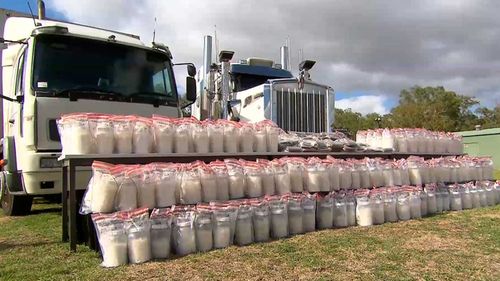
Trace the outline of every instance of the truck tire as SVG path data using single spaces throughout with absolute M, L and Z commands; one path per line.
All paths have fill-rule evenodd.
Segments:
M 14 195 L 10 193 L 8 189 L 6 184 L 5 175 L 2 173 L 0 177 L 1 182 L 0 183 L 0 200 L 3 211 L 5 215 L 10 216 L 24 216 L 29 214 L 31 210 L 32 202 L 33 198 L 28 195 Z

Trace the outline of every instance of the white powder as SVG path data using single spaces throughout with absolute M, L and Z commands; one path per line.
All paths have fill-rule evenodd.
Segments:
M 347 227 L 348 225 L 347 210 L 345 202 L 340 201 L 336 201 L 334 205 L 333 212 L 333 225 L 336 227 Z
M 267 135 L 266 131 L 262 130 L 261 131 L 257 130 L 255 133 L 254 140 L 255 147 L 254 145 L 254 147 L 256 152 L 267 152 Z
M 119 180 L 116 181 L 119 182 L 119 187 L 117 195 L 117 199 L 116 204 L 117 202 L 116 210 L 121 211 L 129 211 L 137 208 L 137 189 L 136 185 L 132 180 L 128 178 L 124 178 L 121 182 L 121 184 Z
M 398 221 L 397 210 L 397 203 L 395 199 L 391 197 L 387 198 L 385 198 L 384 203 L 384 217 L 386 222 L 394 222 Z
M 427 213 L 431 215 L 437 213 L 437 204 L 436 195 L 433 191 L 431 192 L 427 192 Z
M 174 144 L 175 129 L 172 125 L 158 122 L 154 122 L 155 144 L 155 148 L 156 152 L 161 153 L 172 153 Z
M 265 242 L 270 240 L 270 221 L 269 214 L 268 210 L 256 210 L 254 213 L 253 217 L 253 221 L 254 235 L 255 242 Z
M 110 122 L 98 122 L 95 130 L 94 135 L 96 146 L 96 154 L 112 154 L 114 151 L 115 142 L 114 144 L 114 130 Z
M 279 138 L 279 128 L 269 127 L 267 129 L 267 151 L 270 152 L 274 152 L 272 153 L 278 152 Z
M 369 226 L 373 225 L 373 213 L 371 207 L 370 201 L 368 198 L 360 197 L 361 198 L 357 198 L 356 213 L 356 220 L 358 225 L 361 226 Z
M 397 212 L 399 220 L 403 221 L 408 220 L 411 218 L 411 214 L 409 198 L 407 195 L 399 195 L 397 199 Z
M 115 197 L 117 193 L 118 189 L 117 184 L 114 179 L 111 175 L 103 174 L 96 174 L 92 180 L 93 186 L 92 184 L 91 208 L 92 212 L 97 213 L 101 212 L 106 213 L 113 212 L 115 207 L 114 205 L 115 201 Z
M 180 256 L 184 256 L 196 252 L 196 239 L 195 230 L 192 223 L 182 223 L 174 226 L 173 232 L 174 240 L 174 246 L 176 253 Z
M 222 217 L 220 218 L 216 218 L 216 222 L 213 232 L 214 230 L 214 248 L 217 249 L 225 248 L 229 246 L 231 242 L 231 225 L 230 218 L 228 217 Z
M 200 252 L 205 252 L 211 250 L 213 247 L 213 241 L 212 224 L 210 219 L 206 219 L 204 218 L 202 219 L 197 219 L 196 222 L 196 242 L 197 250 Z
M 244 175 L 239 173 L 234 173 L 236 174 L 229 175 L 229 190 L 230 198 L 233 199 L 237 199 L 242 198 L 244 197 L 245 185 L 245 177 Z
M 128 154 L 132 153 L 132 130 L 131 126 L 127 126 L 124 124 L 120 125 L 120 124 L 115 126 L 115 130 L 114 135 L 115 138 L 116 152 L 120 154 Z
M 290 177 L 288 173 L 275 173 L 275 180 L 276 194 L 281 195 L 286 194 L 291 192 L 291 184 Z
M 192 176 L 185 173 L 183 174 L 181 183 L 180 188 L 180 204 L 195 204 L 202 201 L 201 186 L 200 179 L 196 176 Z
M 202 126 L 194 126 L 193 125 L 194 129 L 192 133 L 192 137 L 194 148 L 194 152 L 201 153 L 208 153 L 209 151 L 210 143 L 209 136 L 208 132 L 206 128 Z
M 441 213 L 443 210 L 443 197 L 441 192 L 436 192 L 436 207 L 437 213 Z
M 244 126 L 240 128 L 240 136 L 239 134 L 240 140 L 240 147 L 239 151 L 248 153 L 249 152 L 253 152 L 254 150 L 254 139 L 255 133 L 252 127 L 248 126 Z
M 144 154 L 151 153 L 153 146 L 154 142 L 153 135 L 151 128 L 148 124 L 141 122 L 136 122 L 133 133 L 133 153 L 138 154 Z
M 292 192 L 302 192 L 304 191 L 303 180 L 303 170 L 301 166 L 294 164 L 289 163 L 288 166 L 288 173 L 290 177 L 291 189 Z
M 443 207 L 443 211 L 449 211 L 451 207 L 450 206 L 450 196 L 449 192 L 445 191 L 443 191 L 442 194 Z
M 426 193 L 424 192 L 420 192 L 420 208 L 421 216 L 427 216 L 429 212 L 428 211 L 428 197 Z
M 164 173 L 159 179 L 156 186 L 156 201 L 157 207 L 166 207 L 174 205 L 176 202 L 175 192 L 177 184 L 177 180 L 174 173 Z
M 157 206 L 156 205 L 155 194 L 156 196 L 156 186 L 155 182 L 150 180 L 147 180 L 141 183 L 138 187 L 138 202 L 137 204 L 139 208 L 145 208 L 152 209 Z
M 288 219 L 289 231 L 290 235 L 294 235 L 304 233 L 303 213 L 304 213 L 302 208 L 300 204 L 300 202 L 293 201 L 289 201 L 288 206 Z
M 401 186 L 402 184 L 401 170 L 399 169 L 393 169 L 393 184 L 396 186 Z
M 224 126 L 224 152 L 229 153 L 237 153 L 238 151 L 239 143 L 240 141 L 239 136 L 239 132 L 237 127 L 229 125 Z
M 210 146 L 210 152 L 215 153 L 220 153 L 224 152 L 224 131 L 223 127 L 213 124 L 210 126 L 208 126 L 208 130 Z
M 408 144 L 407 140 L 402 137 L 398 137 L 396 140 L 397 150 L 398 151 L 402 153 L 407 153 L 408 151 Z
M 359 189 L 361 187 L 361 183 L 360 172 L 357 170 L 352 170 L 351 174 L 352 178 L 352 182 L 351 187 L 354 189 Z
M 175 153 L 189 153 L 190 151 L 190 145 L 191 139 L 190 135 L 189 126 L 185 125 L 182 125 L 178 127 L 177 128 L 174 140 L 174 149 Z
M 309 168 L 307 171 L 307 182 L 306 186 L 308 191 L 311 192 L 318 192 L 322 191 L 322 180 L 321 173 L 318 169 L 314 168 Z
M 472 200 L 471 195 L 468 189 L 464 189 L 461 194 L 462 202 L 462 208 L 465 209 L 471 209 L 472 207 Z
M 276 239 L 284 238 L 288 236 L 288 219 L 287 212 L 284 210 L 272 210 L 271 213 L 271 225 L 272 225 L 271 229 L 272 237 Z
M 350 189 L 352 186 L 352 179 L 351 170 L 346 167 L 341 167 L 339 170 L 339 184 L 341 189 Z
M 151 251 L 151 247 L 150 240 L 149 229 L 146 231 L 142 231 L 134 233 L 130 233 L 128 237 L 128 258 L 130 263 L 134 264 L 143 263 L 148 261 L 152 258 Z
M 472 206 L 472 208 L 479 208 L 481 207 L 480 196 L 476 189 L 471 189 L 470 191 Z
M 346 199 L 346 207 L 347 221 L 349 226 L 355 226 L 356 224 L 356 204 L 354 200 L 350 199 Z
M 486 198 L 488 207 L 489 206 L 494 206 L 496 203 L 496 192 L 494 188 L 486 187 L 485 190 Z
M 411 183 L 410 184 L 409 172 L 407 168 L 403 168 L 400 170 L 402 182 L 402 185 L 410 185 Z
M 421 200 L 419 195 L 417 194 L 411 194 L 410 197 L 410 210 L 411 218 L 413 219 L 417 219 L 422 217 L 421 208 Z
M 370 205 L 372 213 L 372 223 L 375 225 L 382 224 L 385 222 L 384 211 L 384 205 L 383 201 L 379 198 L 372 198 L 370 201 Z
M 229 184 L 230 186 L 229 180 L 227 174 L 221 174 L 216 176 L 217 190 L 216 189 L 217 194 L 216 196 L 218 201 L 226 201 L 230 199 Z
M 211 174 L 201 174 L 200 177 L 201 186 L 202 190 L 202 200 L 203 202 L 207 202 L 216 201 L 217 199 L 217 179 L 215 175 Z
M 361 169 L 360 172 L 360 188 L 370 188 L 371 186 L 370 181 L 370 177 L 369 173 L 367 169 Z
M 102 233 L 99 238 L 99 242 L 103 258 L 103 263 L 101 264 L 105 267 L 116 267 L 122 265 L 128 264 L 127 241 L 127 237 L 124 231 L 114 231 L 112 232 Z
M 480 206 L 482 207 L 484 207 L 488 206 L 487 197 L 487 195 L 484 189 L 480 188 L 479 187 L 478 191 L 480 198 Z
M 239 213 L 236 221 L 235 242 L 236 244 L 241 246 L 248 245 L 252 243 L 253 243 L 253 227 L 251 214 L 247 211 L 246 211 L 242 213 Z
M 320 229 L 328 229 L 333 227 L 333 203 L 331 199 L 325 199 L 325 201 L 318 201 L 317 206 L 316 221 L 317 219 L 317 228 Z
M 462 206 L 462 200 L 460 192 L 456 191 L 451 191 L 450 198 L 450 209 L 453 211 L 459 211 L 463 209 Z
M 339 171 L 339 167 L 332 164 L 333 165 L 330 165 L 329 173 L 330 179 L 330 184 L 333 190 L 338 191 L 336 190 L 340 190 L 340 182 Z
M 394 176 L 392 168 L 387 168 L 387 167 L 383 169 L 384 185 L 385 186 L 395 186 L 395 183 Z
M 151 232 L 151 245 L 152 257 L 155 259 L 162 259 L 170 257 L 171 246 L 170 248 L 171 242 L 171 230 L 170 226 L 164 225 L 152 225 Z
M 249 198 L 261 197 L 263 194 L 263 190 L 262 179 L 260 174 L 247 174 L 246 177 L 246 197 Z
M 421 172 L 419 167 L 412 167 L 408 169 L 409 173 L 409 176 L 411 184 L 414 185 L 421 186 L 423 182 L 422 181 Z
M 262 178 L 263 194 L 266 195 L 274 195 L 275 193 L 275 183 L 274 174 L 271 172 L 264 172 L 266 173 L 262 174 Z
M 381 170 L 377 167 L 375 167 L 369 170 L 370 180 L 372 187 L 379 187 L 384 186 L 384 178 L 382 170 Z
M 88 124 L 88 122 L 78 122 L 76 121 L 70 125 L 70 130 L 69 134 L 65 134 L 65 136 L 70 136 L 71 142 L 68 142 L 68 144 L 71 144 L 68 154 L 91 154 L 94 152 L 92 138 Z

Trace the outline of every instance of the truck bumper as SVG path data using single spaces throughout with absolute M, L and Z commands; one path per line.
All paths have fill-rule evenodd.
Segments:
M 62 170 L 56 171 L 50 171 L 28 172 L 22 172 L 22 178 L 25 191 L 28 195 L 45 195 L 61 193 L 62 189 Z M 81 170 L 76 172 L 76 188 L 79 190 L 86 189 L 88 185 L 89 181 L 91 177 L 91 170 Z

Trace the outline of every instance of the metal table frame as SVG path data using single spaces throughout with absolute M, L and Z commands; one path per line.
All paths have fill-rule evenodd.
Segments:
M 198 160 L 209 162 L 219 159 L 236 158 L 250 160 L 254 160 L 260 158 L 271 160 L 275 158 L 287 157 L 314 157 L 325 158 L 329 155 L 335 158 L 342 159 L 354 158 L 356 159 L 380 157 L 386 159 L 397 159 L 406 158 L 410 156 L 420 156 L 427 159 L 431 158 L 447 156 L 457 156 L 454 154 L 428 154 L 371 152 L 279 152 L 275 153 L 235 153 L 237 154 L 225 153 L 218 154 L 210 153 L 202 154 L 198 153 L 178 154 L 117 154 L 103 155 L 99 154 L 81 155 L 66 155 L 59 158 L 62 163 L 62 241 L 66 243 L 69 239 L 71 251 L 76 251 L 77 238 L 76 217 L 77 213 L 76 188 L 76 167 L 90 167 L 94 161 L 101 161 L 113 164 L 147 164 L 155 162 L 167 162 L 186 163 Z

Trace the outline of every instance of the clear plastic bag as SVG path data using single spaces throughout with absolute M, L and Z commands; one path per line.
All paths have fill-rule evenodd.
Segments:
M 133 264 L 143 263 L 148 261 L 152 259 L 151 246 L 151 238 L 150 233 L 151 225 L 147 208 L 143 208 L 128 212 L 126 224 L 128 240 L 127 239 L 128 247 L 128 258 L 130 263 Z
M 252 204 L 253 210 L 253 218 L 252 216 L 253 221 L 254 237 L 255 242 L 266 242 L 270 240 L 270 219 L 271 221 L 270 215 L 269 206 L 266 201 L 257 201 Z
M 78 155 L 83 154 L 91 154 L 95 152 L 95 142 L 91 134 L 90 127 L 88 119 L 88 114 L 76 113 L 74 114 L 63 115 L 59 122 L 58 128 L 60 133 L 62 146 L 63 146 L 63 154 L 67 155 L 72 154 Z
M 90 129 L 93 139 L 95 143 L 95 153 L 100 154 L 113 154 L 115 145 L 114 136 L 114 130 L 113 123 L 110 118 L 110 115 L 102 114 L 93 114 L 89 116 L 89 123 Z
M 198 210 L 196 213 L 195 223 L 196 241 L 196 245 L 197 251 L 201 252 L 205 252 L 213 249 L 213 232 L 212 213 L 202 210 Z
M 89 183 L 89 185 L 84 197 L 83 203 L 80 210 L 80 214 L 99 213 L 107 213 L 115 211 L 115 200 L 118 190 L 118 186 L 112 174 L 112 170 L 114 165 L 98 161 L 94 161 L 92 165 L 92 177 Z
M 254 235 L 253 227 L 252 214 L 252 210 L 251 206 L 247 205 L 240 205 L 238 212 L 236 221 L 235 240 L 235 244 L 241 246 L 252 244 L 254 240 L 253 234 Z
M 151 222 L 151 246 L 152 258 L 157 259 L 164 259 L 170 257 L 171 251 L 171 240 L 172 226 L 173 216 L 170 209 L 154 209 L 152 213 L 150 218 Z
M 227 121 L 225 121 L 221 124 L 223 124 L 224 132 L 224 152 L 229 153 L 238 153 L 240 144 L 239 125 L 237 122 Z
M 290 196 L 287 198 L 288 202 L 287 201 L 288 211 L 288 215 L 289 235 L 295 235 L 304 233 L 304 211 L 302 205 L 302 195 L 296 195 L 294 196 Z
M 311 232 L 316 230 L 316 200 L 314 196 L 306 192 L 302 198 L 302 202 L 301 202 L 303 210 L 303 226 L 304 232 Z
M 222 201 L 226 201 L 230 199 L 230 194 L 229 190 L 230 190 L 229 178 L 227 168 L 224 162 L 220 161 L 214 161 L 210 163 L 210 166 L 214 172 L 216 176 L 217 192 L 216 196 L 217 200 Z
M 254 128 L 254 151 L 257 152 L 267 152 L 267 132 L 265 127 L 255 123 Z
M 136 166 L 116 165 L 112 172 L 115 179 L 118 185 L 118 190 L 115 203 L 115 209 L 118 211 L 128 211 L 133 210 L 137 208 L 138 198 L 138 192 L 136 184 L 130 176 L 131 172 L 136 174 L 138 173 L 133 171 L 140 167 Z
M 348 225 L 347 208 L 346 203 L 344 198 L 340 196 L 336 196 L 335 198 L 334 196 L 333 213 L 333 225 L 338 228 L 343 227 L 347 227 Z
M 128 260 L 127 233 L 125 228 L 124 219 L 116 214 L 100 214 L 92 214 L 92 218 L 96 231 L 103 260 L 101 264 L 104 267 L 115 267 L 127 264 Z
M 153 115 L 153 123 L 155 146 L 155 151 L 159 153 L 172 153 L 174 150 L 174 140 L 176 132 L 176 128 L 171 118 L 155 115 Z
M 201 184 L 202 194 L 202 201 L 207 203 L 213 201 L 217 200 L 217 177 L 215 173 L 212 168 L 208 165 L 200 161 L 198 161 L 197 169 L 199 174 Z
M 303 192 L 304 190 L 304 181 L 303 176 L 305 173 L 304 164 L 304 160 L 301 158 L 285 158 L 284 161 L 286 162 L 287 166 L 287 171 L 289 175 L 290 179 L 291 187 L 291 192 Z
M 245 183 L 246 181 L 245 188 L 245 194 L 247 198 L 252 198 L 259 197 L 263 196 L 263 185 L 262 176 L 263 172 L 262 165 L 256 162 L 250 161 L 241 161 L 246 176 Z
M 176 204 L 176 198 L 175 194 L 178 183 L 178 181 L 176 165 L 174 164 L 160 163 L 162 164 L 155 164 L 154 168 L 155 170 L 156 188 L 155 192 L 156 196 L 156 205 L 161 208 L 171 206 Z
M 184 167 L 181 173 L 181 179 L 179 191 L 179 199 L 181 204 L 195 204 L 202 201 L 202 188 L 201 184 L 200 177 L 195 166 L 189 164 Z
M 199 153 L 208 153 L 210 150 L 210 143 L 209 134 L 207 128 L 204 124 L 205 123 L 193 123 L 192 128 L 192 137 L 194 149 L 194 152 Z
M 138 154 L 147 154 L 153 152 L 154 142 L 154 134 L 152 124 L 152 120 L 148 118 L 137 117 L 134 123 L 133 138 L 133 153 Z
M 246 185 L 244 171 L 240 164 L 238 160 L 232 159 L 225 159 L 224 161 L 226 165 L 228 173 L 229 185 L 229 194 L 231 199 L 237 199 L 245 197 L 245 189 Z
M 279 200 L 273 200 L 269 201 L 270 210 L 271 216 L 271 234 L 274 239 L 286 238 L 289 234 L 288 221 L 288 216 L 287 205 L 285 201 L 277 199 Z
M 214 226 L 213 230 L 214 234 L 214 248 L 217 249 L 225 248 L 232 244 L 233 237 L 232 226 L 232 212 L 225 207 L 221 206 L 222 207 L 215 207 L 213 211 L 213 220 Z
M 290 176 L 287 171 L 287 168 L 286 163 L 282 163 L 282 162 L 276 159 L 272 161 L 272 164 L 274 173 L 276 192 L 277 195 L 281 195 L 286 194 L 291 192 L 291 183 Z
M 261 165 L 262 169 L 262 179 L 263 195 L 269 195 L 267 196 L 275 195 L 276 191 L 275 177 L 273 168 L 270 161 L 269 160 L 263 161 L 259 161 L 261 159 L 258 159 L 258 162 Z
M 247 123 L 244 123 L 240 122 L 239 135 L 240 142 L 239 145 L 239 151 L 245 153 L 254 152 L 254 147 L 255 131 L 252 125 Z
M 177 255 L 183 256 L 197 252 L 196 243 L 196 238 L 194 222 L 195 222 L 195 214 L 194 210 L 189 209 L 185 211 L 184 210 L 176 212 L 174 208 L 174 215 L 172 232 L 173 244 L 174 249 Z
M 334 201 L 330 194 L 324 196 L 318 193 L 316 195 L 316 219 L 317 229 L 326 229 L 333 228 L 333 207 Z
M 192 142 L 191 134 L 192 124 L 189 120 L 190 119 L 184 118 L 186 119 L 180 119 L 176 121 L 176 131 L 174 139 L 174 149 L 175 153 L 187 153 L 195 151 L 191 149 L 193 140 Z
M 133 151 L 133 137 L 135 117 L 133 116 L 114 116 L 112 119 L 114 127 L 115 152 L 119 154 L 131 154 Z
M 224 151 L 224 128 L 220 123 L 208 121 L 204 121 L 208 131 L 209 139 L 209 146 L 210 152 L 215 153 L 223 153 Z

